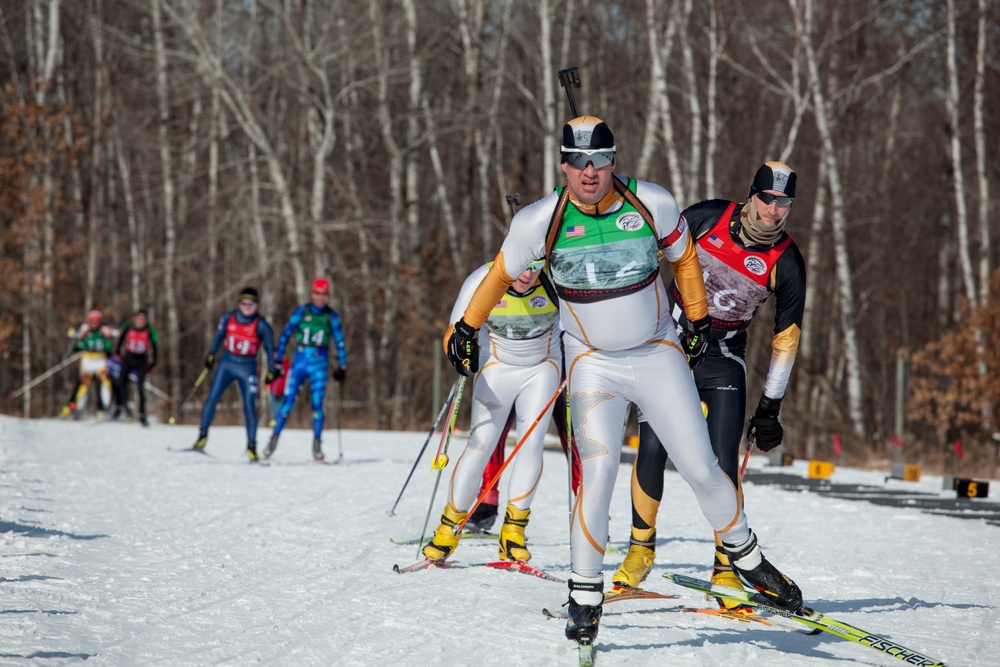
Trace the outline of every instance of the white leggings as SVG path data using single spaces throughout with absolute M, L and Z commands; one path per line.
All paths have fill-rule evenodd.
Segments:
M 749 538 L 749 528 L 734 485 L 721 469 L 713 453 L 697 390 L 684 355 L 673 332 L 661 326 L 660 339 L 623 351 L 603 351 L 590 348 L 568 334 L 564 336 L 571 394 L 571 411 L 574 429 L 582 460 L 583 475 L 573 514 L 571 537 L 573 573 L 587 577 L 600 576 L 608 534 L 609 507 L 619 466 L 621 448 L 630 402 L 635 402 L 668 453 L 677 470 L 692 488 L 702 511 L 713 529 L 719 532 L 728 544 L 741 544 Z
M 483 473 L 512 408 L 516 408 L 516 430 L 519 439 L 538 416 L 561 382 L 561 366 L 558 358 L 550 358 L 531 366 L 517 366 L 500 362 L 491 357 L 477 375 L 473 395 L 471 427 L 468 442 L 452 473 L 450 495 L 451 507 L 460 512 L 468 511 L 480 493 Z M 544 438 L 554 403 L 547 409 L 509 467 L 508 502 L 523 510 L 529 508 L 541 475 Z

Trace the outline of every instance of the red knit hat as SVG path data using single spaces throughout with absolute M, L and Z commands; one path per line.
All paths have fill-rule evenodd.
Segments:
M 329 280 L 320 276 L 313 281 L 311 289 L 313 293 L 320 293 L 330 295 L 331 293 L 331 288 Z

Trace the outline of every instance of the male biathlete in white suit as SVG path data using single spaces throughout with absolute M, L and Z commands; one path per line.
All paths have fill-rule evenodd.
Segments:
M 603 557 L 608 535 L 608 514 L 630 402 L 634 401 L 658 436 L 680 474 L 688 482 L 712 528 L 719 533 L 738 575 L 781 607 L 795 611 L 802 606 L 801 590 L 764 558 L 737 497 L 737 490 L 715 459 L 687 357 L 705 354 L 711 327 L 700 263 L 685 223 L 671 194 L 659 185 L 615 176 L 615 141 L 609 126 L 596 117 L 582 116 L 564 126 L 561 152 L 565 186 L 518 212 L 492 266 L 450 334 L 448 356 L 460 373 L 475 372 L 479 356 L 478 331 L 505 290 L 534 261 L 544 257 L 559 297 L 575 433 L 584 469 L 571 526 L 572 566 L 566 636 L 579 642 L 594 642 L 603 606 Z M 674 330 L 665 288 L 659 274 L 660 255 L 671 263 L 693 333 L 683 349 Z

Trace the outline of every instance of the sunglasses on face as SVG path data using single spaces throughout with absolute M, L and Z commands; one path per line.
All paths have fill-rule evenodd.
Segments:
M 784 208 L 789 206 L 793 202 L 794 198 L 792 197 L 775 195 L 763 192 L 755 194 L 764 205 L 768 206 L 772 203 L 777 203 L 778 208 Z
M 312 291 L 311 293 L 312 295 L 329 296 L 329 293 L 320 291 Z
M 239 306 L 244 307 L 248 307 L 246 308 L 257 306 L 256 302 L 252 301 L 244 300 L 239 301 Z
M 614 163 L 616 153 L 614 149 L 570 149 L 562 148 L 562 162 L 568 164 L 574 168 L 582 170 L 586 169 L 588 163 L 592 163 L 595 169 L 600 169 Z

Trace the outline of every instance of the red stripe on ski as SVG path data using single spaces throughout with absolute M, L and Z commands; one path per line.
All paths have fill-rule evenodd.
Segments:
M 393 564 L 393 571 L 400 574 L 410 573 L 434 567 L 445 569 L 452 567 L 449 563 L 442 561 L 436 561 L 426 558 L 410 565 L 401 567 L 397 564 Z
M 643 589 L 626 586 L 615 586 L 605 593 L 604 604 L 607 604 L 611 602 L 635 599 L 675 599 L 679 596 L 673 595 L 667 595 Z
M 486 563 L 486 566 L 491 568 L 508 570 L 518 572 L 561 583 L 566 583 L 566 580 L 562 579 L 529 565 L 523 561 L 496 561 Z

